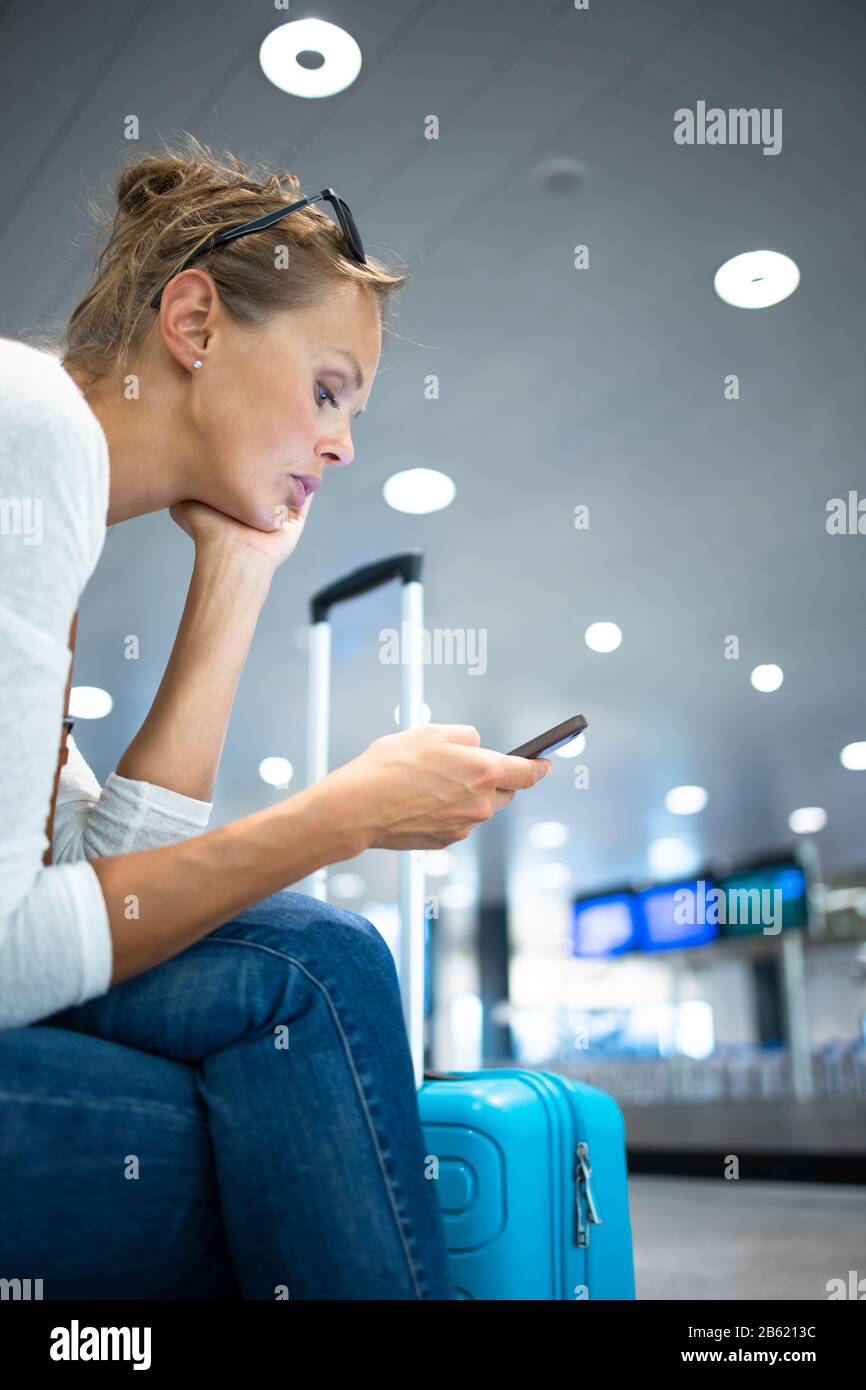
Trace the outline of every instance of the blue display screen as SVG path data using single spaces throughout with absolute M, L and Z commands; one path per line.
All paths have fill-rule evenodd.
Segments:
M 639 896 L 642 917 L 639 945 L 646 951 L 679 949 L 707 944 L 718 936 L 718 903 L 720 895 L 713 883 L 702 879 L 679 882 L 645 889 Z
M 805 927 L 807 923 L 806 883 L 803 871 L 795 861 L 757 866 L 749 870 L 720 879 L 720 887 L 725 896 L 725 920 L 721 929 L 723 935 L 732 936 L 759 934 L 776 934 L 782 930 Z
M 653 886 L 636 893 L 626 889 L 588 895 L 573 902 L 572 947 L 574 956 L 588 958 L 609 957 L 636 950 L 652 952 L 703 946 L 722 936 L 774 933 L 807 925 L 807 886 L 803 871 L 795 861 L 779 860 L 717 879 L 694 879 Z
M 574 955 L 582 957 L 602 957 L 615 955 L 637 948 L 638 926 L 635 912 L 637 901 L 634 895 L 628 892 L 618 892 L 599 895 L 577 900 L 573 906 L 572 935 Z

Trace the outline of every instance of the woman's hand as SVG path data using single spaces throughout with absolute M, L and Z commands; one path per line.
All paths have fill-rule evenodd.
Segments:
M 197 560 L 210 549 L 223 550 L 227 547 L 248 558 L 251 565 L 264 568 L 270 577 L 282 563 L 292 555 L 301 537 L 314 494 L 310 493 L 302 509 L 284 507 L 276 518 L 281 524 L 271 533 L 247 525 L 204 503 L 194 500 L 186 500 L 175 504 L 169 509 L 171 518 L 194 540 Z
M 394 849 L 437 849 L 466 838 L 477 824 L 489 819 L 513 799 L 517 791 L 534 786 L 554 766 L 549 758 L 528 759 L 480 747 L 480 734 L 474 726 L 430 724 L 417 729 L 386 735 L 374 740 L 358 757 L 329 774 L 323 781 L 339 789 L 340 803 L 368 847 Z

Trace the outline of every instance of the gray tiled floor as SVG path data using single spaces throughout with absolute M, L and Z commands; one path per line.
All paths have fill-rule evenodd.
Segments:
M 629 1181 L 630 1207 L 635 1250 L 637 1298 L 643 1300 L 828 1300 L 827 1281 L 837 1277 L 848 1282 L 850 1270 L 866 1281 L 866 1186 L 741 1181 L 636 1175 Z

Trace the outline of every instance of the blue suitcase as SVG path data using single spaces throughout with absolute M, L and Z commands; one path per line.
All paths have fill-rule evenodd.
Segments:
M 400 928 L 398 962 L 403 1009 L 413 1061 L 430 1179 L 436 1182 L 447 1235 L 452 1277 L 458 1298 L 488 1300 L 619 1300 L 635 1298 L 623 1117 L 615 1101 L 597 1088 L 553 1073 L 514 1068 L 458 1073 L 424 1073 L 425 884 L 423 850 L 400 854 Z M 401 662 L 400 728 L 411 729 L 422 723 L 422 555 L 414 550 L 360 568 L 315 594 L 311 601 L 307 784 L 317 782 L 328 770 L 330 666 L 330 608 L 398 577 L 402 582 L 402 631 L 408 634 L 409 659 Z M 327 868 L 322 868 L 308 879 L 307 891 L 323 900 L 327 894 Z
M 428 1073 L 418 1098 L 430 1163 L 438 1173 L 439 1196 L 444 1215 L 452 1277 L 459 1298 L 495 1300 L 633 1299 L 635 1295 L 622 1111 L 613 1099 L 598 1089 L 553 1073 L 506 1068 L 453 1075 Z

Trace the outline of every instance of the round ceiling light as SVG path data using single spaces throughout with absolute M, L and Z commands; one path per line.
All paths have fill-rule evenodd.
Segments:
M 800 278 L 799 269 L 794 261 L 782 253 L 766 250 L 758 250 L 737 255 L 720 266 L 714 277 L 714 289 L 721 299 L 732 306 L 752 309 L 768 307 L 789 297 L 797 288 Z
M 362 61 L 360 48 L 352 36 L 340 27 L 319 19 L 307 18 L 286 23 L 269 32 L 259 49 L 259 62 L 265 76 L 282 91 L 305 98 L 321 98 L 336 94 L 348 87 L 357 77 Z

